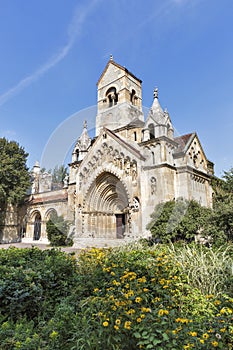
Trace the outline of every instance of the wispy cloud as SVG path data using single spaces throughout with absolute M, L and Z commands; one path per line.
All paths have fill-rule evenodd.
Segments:
M 66 57 L 72 48 L 76 40 L 80 35 L 82 31 L 83 26 L 86 19 L 97 3 L 98 3 L 102 0 L 93 0 L 83 8 L 80 8 L 80 6 L 76 7 L 73 17 L 68 27 L 67 32 L 68 37 L 67 44 L 64 46 L 54 55 L 38 69 L 30 75 L 25 77 L 14 86 L 8 90 L 4 93 L 0 95 L 0 107 L 7 101 L 14 96 L 19 93 L 25 88 L 35 81 L 37 80 Z

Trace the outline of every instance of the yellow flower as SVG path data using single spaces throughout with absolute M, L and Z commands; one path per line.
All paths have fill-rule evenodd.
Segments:
M 161 308 L 158 312 L 158 316 L 163 316 L 163 310 Z
M 212 344 L 215 348 L 216 347 L 218 346 L 218 342 L 216 341 L 212 341 L 211 345 Z
M 189 332 L 190 335 L 194 337 L 198 336 L 197 335 L 197 332 Z
M 128 283 L 125 285 L 125 288 L 129 289 L 130 287 Z
M 140 297 L 136 297 L 135 301 L 136 303 L 140 303 L 142 300 L 142 298 Z
M 99 288 L 95 288 L 94 290 L 94 294 L 95 293 L 99 291 Z
M 187 350 L 192 348 L 194 345 L 189 343 L 188 344 L 183 346 L 183 349 Z
M 164 285 L 166 281 L 164 278 L 160 280 L 159 279 L 159 283 L 162 285 Z
M 148 288 L 144 288 L 143 290 L 144 292 L 148 292 L 150 290 Z
M 219 300 L 215 300 L 214 303 L 216 305 L 220 305 L 221 303 L 221 301 Z
M 124 324 L 124 328 L 130 330 L 131 326 L 131 321 L 126 321 Z
M 159 299 L 161 298 L 157 297 L 155 298 L 154 298 L 153 302 L 159 302 L 161 300 Z
M 209 337 L 209 336 L 206 332 L 204 335 L 203 333 L 203 338 L 206 339 L 210 338 Z
M 139 323 L 143 320 L 139 317 L 137 319 L 138 324 Z
M 114 329 L 117 330 L 120 328 L 116 325 L 114 325 Z
M 129 309 L 126 313 L 129 315 L 133 315 L 135 312 L 135 310 L 133 309 Z
M 145 318 L 145 314 L 141 314 L 140 316 L 143 320 Z
M 142 277 L 137 279 L 138 283 L 145 283 L 146 281 L 146 277 L 144 276 Z
M 108 321 L 104 321 L 103 324 L 104 327 L 108 327 L 109 324 Z
M 203 344 L 204 344 L 205 341 L 203 339 L 199 339 L 200 343 Z
M 205 298 L 210 299 L 214 297 L 214 295 L 212 294 L 210 294 L 205 296 L 207 297 Z
M 112 271 L 111 274 L 113 276 L 115 276 L 115 272 Z
M 113 285 L 117 286 L 121 285 L 119 284 L 121 283 L 115 280 L 113 280 L 112 283 Z
M 120 319 L 116 319 L 115 323 L 117 324 L 115 325 L 120 325 L 121 324 L 121 320 Z
M 226 328 L 222 328 L 221 327 L 220 332 L 225 332 L 226 330 Z

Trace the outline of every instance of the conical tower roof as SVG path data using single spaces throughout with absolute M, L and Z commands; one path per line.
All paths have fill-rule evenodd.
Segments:
M 157 124 L 164 124 L 165 122 L 164 112 L 159 102 L 158 95 L 158 88 L 155 88 L 154 91 L 154 98 L 153 103 L 150 109 L 148 117 L 152 118 Z
M 88 122 L 84 121 L 84 124 L 82 133 L 77 142 L 77 147 L 78 145 L 79 150 L 84 150 L 84 151 L 88 149 L 91 143 L 91 139 L 88 134 L 87 129 L 87 123 Z

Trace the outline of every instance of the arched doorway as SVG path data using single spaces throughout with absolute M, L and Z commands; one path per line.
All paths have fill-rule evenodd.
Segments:
M 34 231 L 33 240 L 39 240 L 41 236 L 41 217 L 40 213 L 37 213 L 34 220 Z
M 123 238 L 125 234 L 129 229 L 128 225 L 129 205 L 129 200 L 126 187 L 118 177 L 109 172 L 104 172 L 97 177 L 90 187 L 86 197 L 83 213 L 83 227 L 84 231 L 91 233 L 92 237 L 119 238 Z

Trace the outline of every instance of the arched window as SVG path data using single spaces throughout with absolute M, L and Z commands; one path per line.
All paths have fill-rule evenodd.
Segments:
M 155 156 L 153 151 L 151 153 L 152 159 L 152 163 L 154 166 L 155 162 Z
M 148 128 L 150 133 L 150 139 L 156 138 L 155 137 L 155 128 L 154 124 L 150 123 L 152 124 L 149 124 Z
M 134 141 L 137 141 L 137 133 L 138 132 L 134 131 Z
M 118 95 L 116 91 L 116 88 L 114 87 L 112 87 L 108 89 L 106 93 L 107 103 L 108 101 L 108 107 L 111 107 L 117 104 L 118 100 Z
M 41 236 L 41 216 L 39 212 L 38 212 L 35 217 L 34 222 L 34 233 L 33 240 L 39 240 Z
M 133 89 L 130 95 L 130 100 L 133 105 L 136 105 L 136 91 Z

